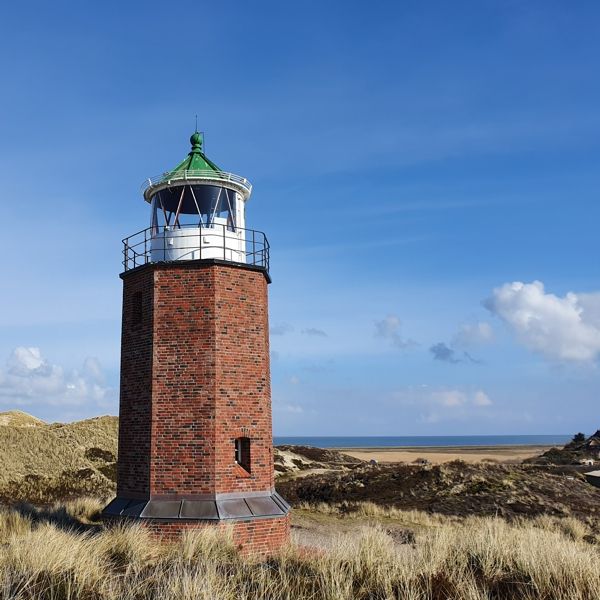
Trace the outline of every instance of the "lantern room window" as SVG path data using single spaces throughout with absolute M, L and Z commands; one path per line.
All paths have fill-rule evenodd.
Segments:
M 216 223 L 226 225 L 229 231 L 236 231 L 235 215 L 236 211 L 236 194 L 232 189 L 211 185 L 186 185 L 172 187 L 160 190 L 152 198 L 152 227 L 157 228 L 162 220 L 164 226 L 177 228 L 185 225 L 205 228 L 214 227 Z
M 250 460 L 250 439 L 246 437 L 239 437 L 241 438 L 236 438 L 234 443 L 235 449 L 235 462 L 245 470 L 249 473 L 251 471 Z

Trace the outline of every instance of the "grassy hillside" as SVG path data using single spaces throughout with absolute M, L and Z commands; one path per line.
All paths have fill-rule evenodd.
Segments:
M 44 421 L 25 412 L 17 410 L 12 410 L 10 411 L 0 413 L 0 426 L 27 427 L 33 427 L 45 425 Z
M 113 495 L 115 488 L 118 419 L 114 417 L 99 417 L 70 424 L 47 424 L 24 413 L 13 411 L 0 414 L 0 501 L 7 503 L 26 501 L 34 503 L 44 503 L 59 499 L 72 498 L 82 494 Z

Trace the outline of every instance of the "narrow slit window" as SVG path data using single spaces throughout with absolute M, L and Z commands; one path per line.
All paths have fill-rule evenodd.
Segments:
M 143 320 L 143 296 L 141 291 L 138 291 L 133 294 L 132 299 L 132 321 L 133 325 L 140 325 Z
M 250 451 L 250 439 L 246 437 L 235 438 L 235 462 L 248 472 L 252 471 L 251 470 Z

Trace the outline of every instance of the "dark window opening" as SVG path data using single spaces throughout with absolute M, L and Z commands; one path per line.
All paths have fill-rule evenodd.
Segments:
M 179 228 L 189 226 L 204 228 L 226 227 L 230 231 L 236 231 L 236 193 L 232 190 L 218 186 L 204 185 L 187 185 L 171 187 L 158 191 L 152 198 L 152 218 L 151 227 L 158 232 L 163 227 Z
M 138 291 L 133 294 L 132 299 L 132 321 L 133 325 L 141 325 L 143 318 L 143 297 L 141 291 Z
M 250 439 L 246 437 L 243 437 L 235 439 L 235 462 L 248 472 L 250 472 Z

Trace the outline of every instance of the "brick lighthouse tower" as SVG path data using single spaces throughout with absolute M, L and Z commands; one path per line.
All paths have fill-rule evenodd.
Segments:
M 193 148 L 184 161 L 172 170 L 143 184 L 143 197 L 150 205 L 151 227 L 123 240 L 123 301 L 117 497 L 103 510 L 106 517 L 132 519 L 171 539 L 186 529 L 232 523 L 235 544 L 248 551 L 269 552 L 287 541 L 289 534 L 289 506 L 274 490 L 268 323 L 269 244 L 263 233 L 245 228 L 245 207 L 253 188 L 245 178 L 223 171 L 204 155 L 202 134 L 195 132 L 190 139 Z

